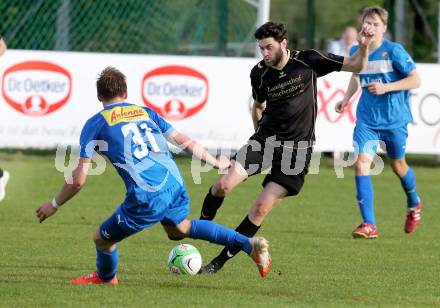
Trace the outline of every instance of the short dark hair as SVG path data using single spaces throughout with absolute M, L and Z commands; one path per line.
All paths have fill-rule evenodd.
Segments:
M 113 67 L 106 67 L 101 73 L 98 78 L 96 83 L 97 91 L 98 98 L 101 100 L 106 101 L 112 100 L 113 98 L 120 97 L 124 96 L 127 91 L 126 76 L 121 72 L 117 69 Z
M 272 37 L 277 41 L 280 42 L 284 39 L 287 39 L 287 31 L 286 26 L 282 23 L 269 21 L 262 25 L 255 31 L 254 35 L 255 39 L 260 40 L 265 38 Z

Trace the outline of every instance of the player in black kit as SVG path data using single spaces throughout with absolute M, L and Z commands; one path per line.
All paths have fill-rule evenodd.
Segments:
M 226 195 L 249 176 L 260 173 L 265 170 L 270 169 L 262 184 L 264 188 L 262 192 L 250 208 L 248 214 L 235 230 L 250 237 L 257 232 L 268 213 L 287 196 L 297 195 L 304 184 L 304 178 L 307 173 L 315 136 L 314 131 L 317 112 L 317 78 L 334 71 L 360 72 L 367 64 L 368 47 L 372 40 L 373 29 L 365 25 L 358 36 L 359 51 L 351 57 L 343 57 L 316 50 L 292 51 L 287 49 L 286 29 L 283 23 L 267 22 L 257 29 L 254 35 L 259 45 L 263 59 L 252 70 L 250 75 L 254 102 L 252 110 L 252 117 L 256 132 L 250 138 L 247 144 L 241 148 L 231 162 L 231 166 L 227 174 L 221 175 L 210 189 L 204 200 L 200 218 L 210 220 L 214 218 Z M 228 259 L 232 258 L 239 250 L 224 249 L 218 256 L 200 270 L 200 274 L 216 273 Z

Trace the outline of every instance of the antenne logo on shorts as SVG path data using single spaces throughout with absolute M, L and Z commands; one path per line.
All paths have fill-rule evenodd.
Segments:
M 173 65 L 174 66 L 165 66 L 157 68 L 149 72 L 144 76 L 141 87 L 143 101 L 145 105 L 153 109 L 166 119 L 175 120 L 180 120 L 192 116 L 203 108 L 207 101 L 208 97 L 209 87 L 207 78 L 201 73 L 189 67 Z
M 14 65 L 6 69 L 2 77 L 2 89 L 3 97 L 10 106 L 19 112 L 32 116 L 42 116 L 54 112 L 63 106 L 69 99 L 71 94 L 72 80 L 70 73 L 62 67 L 53 63 L 42 61 L 26 61 Z
M 102 111 L 101 113 L 105 119 L 108 125 L 111 126 L 123 122 L 133 122 L 143 120 L 148 120 L 149 116 L 146 110 L 138 106 L 118 106 L 113 108 Z

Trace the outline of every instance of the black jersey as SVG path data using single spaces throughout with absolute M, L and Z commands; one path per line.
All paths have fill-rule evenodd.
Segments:
M 317 112 L 317 78 L 334 71 L 341 71 L 344 57 L 316 50 L 292 51 L 288 61 L 282 71 L 266 66 L 262 59 L 251 71 L 251 82 L 254 100 L 261 103 L 266 101 L 266 108 L 263 113 L 255 136 L 264 139 L 274 135 L 278 141 L 308 141 L 312 143 L 315 139 L 314 131 Z

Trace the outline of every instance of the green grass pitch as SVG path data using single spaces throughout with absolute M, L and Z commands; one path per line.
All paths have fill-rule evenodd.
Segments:
M 193 306 L 198 307 L 290 307 L 294 306 L 323 307 L 365 307 L 370 306 L 393 307 L 440 306 L 440 185 L 439 165 L 414 164 L 419 192 L 423 201 L 422 225 L 414 234 L 406 235 L 403 231 L 406 199 L 398 181 L 387 165 L 383 174 L 374 177 L 377 224 L 382 236 L 376 240 L 351 240 L 351 232 L 360 222 L 354 189 L 353 169 L 345 168 L 345 178 L 338 180 L 330 162 L 322 160 L 319 175 L 309 174 L 300 196 L 286 199 L 269 215 L 259 232 L 270 241 L 273 266 L 265 281 L 260 278 L 256 267 L 246 255 L 240 254 L 227 264 L 219 274 L 210 276 L 174 276 L 167 270 L 167 257 L 170 250 L 177 243 L 168 240 L 159 224 L 119 244 L 119 286 L 72 286 L 67 281 L 94 270 L 95 252 L 92 235 L 101 222 L 110 215 L 124 197 L 124 187 L 113 168 L 109 164 L 104 175 L 89 177 L 86 185 L 78 196 L 61 208 L 57 214 L 42 224 L 37 223 L 34 211 L 43 201 L 50 200 L 60 187 L 64 177 L 54 167 L 54 154 L 40 154 L 2 151 L 0 155 L 1 167 L 12 172 L 6 198 L 0 205 L 0 307 L 149 307 Z M 261 190 L 262 175 L 249 179 L 229 195 L 215 221 L 236 228 Z M 178 162 L 184 175 L 192 202 L 190 218 L 197 218 L 205 193 L 217 177 L 215 170 L 202 175 L 202 184 L 196 185 L 192 180 L 189 159 L 179 157 Z M 201 241 L 184 240 L 200 249 L 205 264 L 220 251 L 222 247 Z

